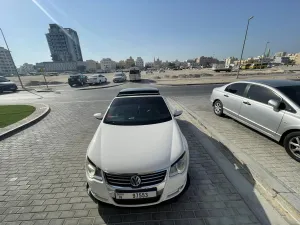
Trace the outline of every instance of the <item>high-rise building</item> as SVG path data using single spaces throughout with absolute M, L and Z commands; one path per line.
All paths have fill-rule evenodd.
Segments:
M 142 58 L 141 57 L 137 57 L 136 61 L 135 62 L 136 67 L 140 67 L 138 68 L 142 69 L 144 68 L 144 62 Z
M 46 34 L 46 36 L 51 54 L 52 60 L 55 62 L 62 62 L 79 61 L 83 61 L 79 39 L 76 31 L 70 28 L 63 28 L 56 24 L 50 24 L 49 33 Z
M 5 75 L 3 76 L 10 75 L 18 73 L 17 72 L 14 62 L 10 53 L 8 50 L 2 47 L 0 47 L 0 75 Z

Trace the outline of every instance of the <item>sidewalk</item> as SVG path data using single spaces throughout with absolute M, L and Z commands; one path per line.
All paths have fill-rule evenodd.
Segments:
M 198 104 L 202 102 L 190 100 L 188 101 L 181 98 L 174 98 L 183 110 L 198 121 L 209 136 L 213 137 L 224 145 L 230 150 L 230 154 L 224 152 L 231 160 L 233 156 L 235 158 L 239 161 L 233 163 L 238 163 L 243 166 L 247 165 L 247 169 L 252 175 L 256 184 L 267 193 L 272 201 L 279 205 L 293 217 L 300 222 L 300 177 L 299 172 L 300 168 L 300 164 L 289 157 L 281 146 L 258 133 L 229 118 L 220 118 L 214 115 L 212 111 L 200 110 L 196 110 Z

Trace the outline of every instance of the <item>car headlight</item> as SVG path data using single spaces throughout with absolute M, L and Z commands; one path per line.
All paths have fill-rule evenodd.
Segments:
M 85 168 L 86 168 L 86 172 L 88 176 L 90 179 L 94 179 L 102 181 L 103 180 L 101 170 L 100 168 L 96 167 L 94 163 L 93 164 L 89 158 L 87 158 Z
M 183 173 L 185 171 L 187 164 L 187 155 L 185 151 L 176 162 L 171 165 L 169 175 L 171 177 L 176 175 L 179 174 Z

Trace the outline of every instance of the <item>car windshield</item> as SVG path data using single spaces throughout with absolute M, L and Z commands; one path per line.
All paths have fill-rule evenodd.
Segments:
M 4 77 L 0 77 L 0 82 L 7 82 L 8 80 Z
M 71 75 L 70 78 L 78 78 L 80 76 L 78 75 Z
M 298 86 L 287 86 L 277 87 L 277 89 L 285 95 L 291 100 L 298 105 L 299 108 L 300 106 L 300 85 Z
M 123 97 L 114 99 L 104 119 L 104 123 L 108 124 L 119 125 L 146 125 L 160 123 L 172 120 L 172 118 L 166 104 L 161 96 L 157 97 Z
M 140 71 L 138 70 L 130 70 L 129 74 L 139 74 Z
M 113 76 L 118 77 L 122 77 L 124 75 L 122 74 L 116 74 Z

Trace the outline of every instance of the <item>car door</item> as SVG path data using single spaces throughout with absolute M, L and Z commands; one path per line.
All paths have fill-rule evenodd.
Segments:
M 224 91 L 222 99 L 223 107 L 224 112 L 229 115 L 237 118 L 238 117 L 241 105 L 244 99 L 244 95 L 246 87 L 247 87 L 248 83 L 244 83 L 240 82 L 238 83 L 234 83 L 227 86 Z
M 242 104 L 239 117 L 243 121 L 252 127 L 256 129 L 269 136 L 274 137 L 277 131 L 282 120 L 284 114 L 284 110 L 274 111 L 272 106 L 268 105 L 268 101 L 272 99 L 278 101 L 282 101 L 281 97 L 274 93 L 270 88 L 263 86 L 255 84 L 251 84 L 246 94 L 246 97 Z

